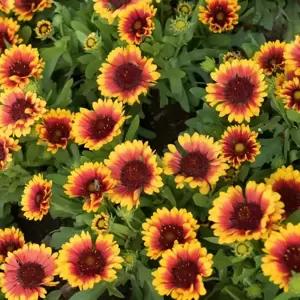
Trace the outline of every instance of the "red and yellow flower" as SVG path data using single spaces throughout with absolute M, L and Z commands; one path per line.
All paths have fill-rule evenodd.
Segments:
M 147 194 L 151 195 L 155 192 L 158 193 L 163 184 L 160 174 L 162 173 L 162 169 L 157 166 L 157 157 L 149 146 L 147 142 L 143 143 L 142 141 L 135 140 L 131 142 L 129 141 L 116 146 L 113 152 L 110 152 L 109 159 L 105 160 L 105 163 L 111 171 L 111 177 L 117 182 L 115 187 L 108 192 L 108 195 L 111 201 L 115 203 L 119 203 L 122 207 L 126 206 L 129 211 L 139 205 L 140 196 L 143 190 Z
M 153 19 L 157 10 L 152 5 L 141 3 L 142 4 L 132 6 L 125 11 L 120 18 L 119 22 L 118 29 L 120 35 L 120 39 L 130 44 L 140 44 L 144 38 L 142 37 L 151 36 L 153 30 L 155 26 Z
M 91 150 L 98 150 L 104 145 L 110 142 L 117 136 L 121 134 L 121 128 L 125 121 L 129 117 L 124 117 L 124 108 L 121 102 L 115 101 L 110 100 L 112 99 L 105 100 L 101 100 L 93 103 L 93 110 L 89 110 L 84 108 L 80 108 L 80 112 L 75 115 L 74 123 L 72 131 L 77 144 L 84 144 L 85 147 Z
M 31 131 L 32 126 L 41 116 L 45 111 L 46 101 L 37 97 L 36 93 L 22 91 L 20 88 L 14 88 L 14 89 L 5 91 L 4 93 L 0 95 L 0 128 L 9 135 L 13 135 L 19 137 L 28 135 Z
M 8 253 L 12 252 L 23 247 L 25 243 L 24 236 L 22 232 L 18 229 L 17 229 L 13 227 L 11 228 L 0 229 L 0 264 L 4 262 L 4 261 L 8 255 Z
M 97 82 L 102 95 L 108 97 L 115 97 L 122 101 L 131 105 L 139 101 L 138 97 L 142 94 L 147 94 L 148 88 L 154 85 L 160 76 L 159 72 L 156 72 L 157 66 L 152 63 L 153 59 L 151 58 L 142 57 L 140 49 L 134 45 L 130 45 L 124 48 L 118 47 L 111 51 L 107 58 L 106 63 L 103 63 L 100 69 L 101 74 L 98 77 Z
M 216 33 L 220 33 L 220 32 L 232 30 L 237 23 L 238 25 L 238 20 L 239 16 L 238 16 L 237 12 L 240 8 L 237 0 L 205 0 L 207 4 L 204 6 L 200 6 L 199 13 L 199 20 L 204 24 L 209 24 L 209 30 Z
M 21 201 L 22 210 L 24 213 L 24 215 L 27 219 L 36 221 L 41 220 L 48 213 L 50 206 L 50 202 L 52 195 L 52 181 L 47 180 L 43 178 L 42 174 L 38 174 L 33 176 L 33 177 L 25 187 L 23 195 Z
M 109 228 L 109 221 L 110 217 L 109 214 L 108 214 L 104 212 L 99 213 L 101 214 L 96 214 L 93 219 L 91 227 L 97 234 L 101 234 L 107 232 Z
M 279 93 L 280 97 L 283 101 L 285 104 L 285 108 L 291 109 L 295 109 L 298 112 L 300 112 L 300 80 L 298 77 L 294 77 L 292 80 L 286 81 L 283 84 L 282 88 Z
M 99 234 L 94 244 L 92 241 L 90 234 L 87 232 L 83 232 L 79 235 L 76 235 L 69 240 L 69 242 L 65 243 L 59 253 L 58 266 L 59 276 L 65 280 L 73 287 L 78 287 L 82 290 L 86 290 L 92 288 L 97 283 L 101 281 L 112 281 L 116 279 L 116 270 L 121 269 L 122 268 L 121 264 L 124 260 L 119 256 L 120 252 L 118 244 L 113 240 L 114 236 L 109 234 L 105 235 Z
M 172 249 L 175 244 L 180 244 L 189 243 L 197 241 L 196 238 L 196 231 L 199 227 L 196 220 L 194 219 L 192 214 L 185 209 L 181 209 L 173 208 L 169 210 L 164 207 L 164 208 L 158 210 L 153 214 L 151 218 L 146 220 L 146 222 L 142 224 L 143 231 L 142 231 L 144 243 L 147 249 L 147 254 L 150 258 L 155 259 L 159 258 L 167 249 Z
M 294 41 L 286 45 L 284 54 L 285 62 L 286 65 L 294 70 L 295 70 L 295 75 L 300 75 L 300 36 L 298 35 L 297 35 Z
M 1 0 L 0 3 L 0 11 L 4 12 L 5 14 L 9 14 L 12 9 L 13 9 L 14 5 L 14 0 Z
M 51 22 L 47 20 L 40 20 L 37 24 L 35 29 L 35 33 L 36 33 L 38 39 L 44 40 L 50 37 L 53 33 L 53 26 Z
M 6 169 L 7 163 L 11 162 L 12 160 L 12 152 L 20 150 L 21 148 L 18 144 L 18 140 L 14 140 L 14 139 L 8 136 L 8 134 L 0 131 L 0 170 Z
M 219 143 L 214 142 L 213 138 L 195 133 L 192 135 L 186 134 L 179 136 L 178 141 L 183 151 L 178 150 L 175 145 L 168 145 L 169 152 L 165 153 L 163 159 L 164 173 L 167 175 L 176 175 L 175 180 L 177 188 L 183 188 L 186 182 L 191 188 L 195 188 L 199 187 L 200 193 L 207 194 L 212 187 L 216 185 L 220 177 L 226 175 L 226 171 L 225 170 L 229 168 L 227 164 L 223 163 L 221 157 L 221 147 Z
M 57 267 L 56 263 L 57 253 L 52 254 L 52 249 L 44 245 L 32 244 L 26 244 L 21 248 L 9 254 L 1 268 L 4 272 L 0 274 L 0 281 L 2 288 L 2 292 L 8 300 L 24 300 L 22 299 L 31 300 L 36 300 L 40 298 L 44 298 L 47 292 L 45 287 L 51 287 L 56 285 L 59 283 L 53 281 L 54 277 L 57 273 Z
M 51 8 L 53 0 L 14 0 L 14 8 L 13 6 L 14 11 L 18 17 L 18 20 L 24 21 L 28 21 L 32 19 L 34 15 L 34 13 L 38 11 L 42 11 L 47 8 Z
M 67 146 L 69 140 L 73 138 L 71 132 L 72 128 L 73 114 L 68 110 L 58 108 L 57 110 L 52 109 L 45 114 L 44 114 L 42 118 L 41 123 L 36 125 L 36 130 L 39 136 L 38 144 L 42 144 L 46 141 L 48 148 L 46 149 L 54 154 L 61 148 L 65 149 Z
M 23 89 L 25 85 L 28 84 L 30 79 L 36 79 L 41 78 L 41 74 L 44 68 L 44 64 L 43 60 L 39 58 L 38 50 L 30 45 L 25 45 L 23 44 L 18 46 L 14 45 L 9 49 L 6 49 L 4 53 L 0 56 L 0 82 L 2 89 L 10 89 L 18 86 Z
M 242 55 L 240 51 L 230 51 L 228 52 L 224 55 L 222 59 L 223 63 L 228 62 L 226 61 L 231 62 L 234 60 L 238 59 L 242 59 L 243 56 Z
M 265 276 L 269 276 L 271 281 L 275 284 L 279 285 L 279 287 L 284 289 L 285 292 L 288 292 L 290 279 L 292 278 L 292 272 L 300 273 L 300 224 L 295 225 L 288 223 L 285 229 L 284 227 L 279 228 L 279 232 L 273 232 L 270 237 L 266 240 L 265 244 L 265 248 L 263 249 L 266 254 L 262 259 L 262 263 L 261 267 L 263 272 Z
M 115 184 L 114 180 L 111 178 L 111 174 L 108 168 L 101 163 L 96 162 L 94 163 L 90 162 L 86 162 L 78 168 L 74 169 L 68 177 L 68 183 L 64 185 L 65 192 L 70 198 L 78 197 L 86 199 L 83 206 L 83 210 L 90 212 L 92 211 L 95 212 L 97 211 L 103 198 L 104 193 L 107 193 Z
M 255 161 L 255 157 L 260 153 L 260 145 L 256 140 L 258 133 L 251 131 L 250 127 L 247 125 L 242 124 L 242 125 L 231 126 L 227 128 L 223 135 L 221 140 L 222 152 L 224 159 L 235 167 L 237 168 L 241 166 L 242 163 L 246 161 L 253 162 Z
M 269 234 L 272 230 L 277 229 L 277 224 L 282 218 L 284 204 L 280 200 L 280 195 L 277 193 L 272 191 L 271 187 L 264 184 L 257 184 L 253 181 L 248 182 L 244 193 L 240 186 L 232 186 L 228 188 L 227 192 L 221 192 L 218 198 L 214 200 L 213 207 L 209 212 L 209 220 L 213 222 L 212 229 L 214 229 L 214 235 L 219 237 L 219 243 L 231 243 L 254 239 L 255 240 L 263 239 L 267 238 Z
M 14 45 L 19 43 L 23 41 L 22 40 L 17 34 L 20 27 L 18 23 L 11 18 L 0 17 L 0 54 L 7 48 L 6 45 L 5 41 L 6 42 L 11 45 Z
M 185 243 L 184 245 L 176 244 L 172 250 L 167 250 L 162 256 L 162 258 L 159 263 L 160 267 L 152 273 L 154 277 L 153 284 L 158 293 L 163 296 L 170 296 L 174 299 L 183 300 L 199 299 L 199 297 L 205 295 L 206 291 L 203 281 L 204 277 L 208 277 L 213 273 L 212 264 L 213 266 L 212 254 L 208 254 L 206 248 L 201 248 L 200 242 L 194 242 L 192 243 Z
M 216 106 L 216 110 L 220 112 L 220 117 L 227 115 L 229 122 L 236 121 L 239 123 L 245 121 L 249 122 L 251 117 L 259 115 L 260 109 L 265 96 L 267 96 L 267 86 L 264 80 L 263 72 L 256 62 L 248 60 L 234 60 L 231 62 L 227 62 L 221 65 L 211 76 L 216 83 L 208 83 L 206 90 L 207 91 L 206 100 L 211 107 Z

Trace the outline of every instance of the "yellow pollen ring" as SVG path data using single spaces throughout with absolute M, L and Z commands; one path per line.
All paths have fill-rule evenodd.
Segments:
M 293 97 L 295 101 L 300 101 L 300 90 L 295 90 L 293 93 Z
M 103 229 L 105 226 L 105 221 L 102 219 L 100 219 L 97 224 L 97 225 L 99 229 Z
M 42 25 L 40 28 L 40 32 L 42 33 L 46 33 L 49 29 L 48 30 L 48 25 Z
M 89 38 L 86 43 L 88 45 L 86 46 L 93 47 L 96 43 L 95 39 L 91 38 Z
M 243 152 L 245 149 L 245 145 L 242 143 L 237 143 L 236 145 L 235 143 L 234 150 L 237 152 Z
M 175 27 L 178 29 L 182 29 L 186 28 L 186 22 L 185 22 L 182 20 L 177 20 L 175 24 Z

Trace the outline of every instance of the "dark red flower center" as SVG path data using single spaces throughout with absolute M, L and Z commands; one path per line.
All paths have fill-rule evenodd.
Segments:
M 37 287 L 42 283 L 44 278 L 45 278 L 45 273 L 44 269 L 41 264 L 33 262 L 28 262 L 23 264 L 19 264 L 19 268 L 17 273 L 17 277 L 20 284 L 25 288 L 33 288 Z
M 103 183 L 101 178 L 93 178 L 86 182 L 87 183 L 83 185 L 82 190 L 82 196 L 89 198 L 92 193 L 98 196 L 99 197 L 101 197 L 102 194 L 105 190 L 105 186 Z
M 225 7 L 221 6 L 216 6 L 211 13 L 215 23 L 222 27 L 226 24 L 227 18 L 227 11 Z
M 43 190 L 39 190 L 35 195 L 35 197 L 34 202 L 37 209 L 40 209 L 41 204 L 43 201 L 45 196 L 45 192 Z
M 17 76 L 24 77 L 28 76 L 31 72 L 31 69 L 28 63 L 23 61 L 16 61 L 10 66 L 9 66 L 8 70 L 9 76 Z
M 300 246 L 296 245 L 294 246 L 292 246 L 288 247 L 288 248 L 284 254 L 283 259 L 286 266 L 288 268 L 298 273 L 300 272 Z
M 210 164 L 208 159 L 206 156 L 199 152 L 190 152 L 181 159 L 180 166 L 180 172 L 184 174 L 185 176 L 189 177 L 200 178 L 204 178 L 209 170 Z
M 0 144 L 0 161 L 4 161 L 6 158 L 6 150 L 5 146 L 1 143 Z
M 230 218 L 231 223 L 233 228 L 241 230 L 254 230 L 258 228 L 260 223 L 263 216 L 263 214 L 260 205 L 259 205 L 255 203 L 248 203 L 244 202 L 246 203 L 236 203 L 234 206 L 234 210 L 232 215 Z
M 131 160 L 133 161 L 128 161 L 123 167 L 121 171 L 121 181 L 122 183 L 128 190 L 133 191 L 142 187 L 143 187 L 143 185 L 148 183 L 150 179 L 150 174 L 149 170 L 147 166 L 143 161 L 139 160 Z
M 144 34 L 144 28 L 147 27 L 147 22 L 145 18 L 144 19 L 140 18 L 137 19 L 133 22 L 131 30 L 136 34 L 136 33 L 143 34 Z
M 297 103 L 300 103 L 300 90 L 298 89 L 297 89 L 293 91 L 292 94 L 292 100 Z
M 4 243 L 0 244 L 0 255 L 4 255 L 2 256 L 6 257 L 8 252 L 13 252 L 15 250 L 19 249 L 20 247 L 19 243 L 15 241 L 8 241 L 10 242 L 6 241 L 8 242 L 2 242 Z
M 281 196 L 281 200 L 284 204 L 284 208 L 286 216 L 288 216 L 299 209 L 300 209 L 300 187 L 297 187 L 296 184 L 289 184 L 285 182 L 284 183 L 280 185 L 282 186 L 275 187 L 275 191 L 279 193 Z
M 3 31 L 1 31 L 0 34 L 0 49 L 5 50 L 3 49 L 7 49 L 6 48 L 5 40 L 8 43 L 10 43 L 10 38 L 9 38 L 7 30 Z
M 97 274 L 101 274 L 103 270 L 106 265 L 106 261 L 105 257 L 102 252 L 99 251 L 95 249 L 88 249 L 83 252 L 80 255 L 77 262 L 77 269 L 79 274 L 85 276 L 93 276 Z
M 245 77 L 239 77 L 237 74 L 236 77 L 229 80 L 225 87 L 224 96 L 225 94 L 226 99 L 235 105 L 240 105 L 247 104 L 251 99 L 253 95 L 254 90 L 254 86 L 251 82 L 249 78 Z
M 24 99 L 18 98 L 11 106 L 10 115 L 13 121 L 15 122 L 19 120 L 24 120 L 30 117 L 30 114 L 24 112 L 28 108 L 32 108 L 32 104 L 30 103 Z
M 283 52 L 282 54 L 273 55 L 272 57 L 266 58 L 268 59 L 264 62 L 264 66 L 262 66 L 270 71 L 273 71 L 277 67 L 282 64 L 284 60 L 283 56 Z
M 65 142 L 65 140 L 69 138 L 70 137 L 71 127 L 70 128 L 69 124 L 56 122 L 58 123 L 52 124 L 46 124 L 47 134 L 47 138 L 50 143 L 55 144 L 61 144 Z
M 198 267 L 196 263 L 192 261 L 185 260 L 181 260 L 171 271 L 172 275 L 172 281 L 175 287 L 180 288 L 188 289 L 191 285 L 195 284 L 197 276 L 199 273 Z
M 159 240 L 160 248 L 163 250 L 171 249 L 173 246 L 176 239 L 180 244 L 184 243 L 184 232 L 182 227 L 175 224 L 168 224 L 170 225 L 165 225 L 161 226 L 160 231 L 160 235 Z
M 134 89 L 139 86 L 142 80 L 142 70 L 136 65 L 130 62 L 127 62 L 117 67 L 116 72 L 115 70 L 114 80 L 116 84 L 121 90 L 125 91 L 129 91 Z
M 95 120 L 91 121 L 91 122 L 89 130 L 91 138 L 99 140 L 101 140 L 107 137 L 112 131 L 113 130 L 115 125 L 116 125 L 116 121 L 110 116 L 99 115 Z
M 116 10 L 120 8 L 124 5 L 126 5 L 130 3 L 132 1 L 130 0 L 109 0 L 109 6 L 111 10 Z

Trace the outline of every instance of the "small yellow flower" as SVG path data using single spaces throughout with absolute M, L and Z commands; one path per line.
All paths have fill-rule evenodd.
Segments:
M 91 33 L 90 33 L 84 41 L 84 50 L 87 51 L 92 51 L 98 49 L 99 45 L 101 41 L 99 37 L 97 36 L 95 32 Z
M 191 3 L 184 1 L 180 1 L 178 4 L 176 9 L 178 14 L 185 16 L 190 16 L 192 14 L 194 5 L 191 4 Z
M 172 20 L 171 21 L 171 28 L 176 35 L 180 34 L 184 32 L 189 28 L 191 24 L 188 21 L 186 17 L 179 16 Z
M 38 22 L 36 27 L 35 30 L 37 37 L 38 38 L 44 40 L 52 36 L 53 32 L 53 28 L 52 23 L 46 20 L 42 20 Z

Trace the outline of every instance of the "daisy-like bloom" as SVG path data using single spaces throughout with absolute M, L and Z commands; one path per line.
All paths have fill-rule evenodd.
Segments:
M 300 173 L 298 170 L 294 170 L 292 166 L 287 167 L 283 166 L 275 171 L 269 178 L 265 179 L 266 183 L 267 184 L 272 186 L 273 191 L 279 193 L 281 197 L 280 201 L 284 203 L 285 216 L 287 217 L 300 208 Z
M 30 45 L 25 45 L 23 44 L 18 46 L 14 45 L 10 49 L 6 49 L 4 53 L 0 56 L 0 82 L 2 89 L 10 89 L 18 86 L 22 88 L 29 83 L 30 79 L 37 79 L 41 78 L 44 65 L 43 59 L 39 59 L 39 55 L 38 50 Z
M 22 211 L 24 211 L 24 216 L 29 220 L 40 221 L 48 213 L 50 206 L 50 202 L 52 195 L 52 181 L 47 180 L 43 178 L 42 174 L 38 174 L 33 176 L 33 177 L 25 187 L 23 195 L 21 201 Z
M 286 65 L 290 67 L 295 70 L 295 75 L 300 75 L 300 36 L 298 35 L 297 35 L 294 41 L 286 45 L 284 55 Z
M 225 31 L 229 31 L 233 29 L 234 25 L 238 24 L 238 20 L 239 16 L 238 16 L 237 12 L 240 8 L 236 0 L 205 0 L 207 4 L 206 6 L 200 6 L 199 13 L 199 20 L 204 24 L 209 24 L 209 30 L 213 32 L 218 33 Z
M 44 40 L 52 36 L 53 30 L 53 26 L 51 22 L 47 20 L 40 20 L 37 24 L 35 30 L 38 39 Z
M 260 152 L 260 145 L 256 140 L 258 133 L 251 131 L 250 127 L 247 125 L 242 124 L 242 125 L 231 126 L 227 128 L 223 135 L 221 140 L 222 152 L 224 159 L 238 169 L 244 161 L 254 162 L 256 157 Z
M 222 59 L 224 64 L 226 61 L 231 62 L 236 59 L 242 59 L 242 55 L 240 51 L 230 51 L 228 52 L 224 55 Z
M 18 140 L 15 140 L 12 138 L 6 133 L 0 131 L 0 170 L 6 169 L 6 164 L 12 161 L 12 152 L 20 150 L 21 148 L 18 144 Z
M 19 37 L 17 33 L 20 27 L 16 21 L 15 21 L 11 18 L 6 18 L 0 17 L 0 54 L 7 48 L 5 42 L 6 42 L 11 45 L 14 45 L 21 42 L 23 40 L 19 38 Z
M 214 142 L 213 138 L 195 133 L 192 136 L 186 133 L 183 135 L 178 137 L 178 141 L 184 153 L 182 153 L 172 144 L 168 145 L 169 152 L 165 153 L 163 159 L 164 173 L 167 175 L 176 175 L 175 180 L 177 188 L 183 188 L 185 183 L 189 184 L 191 188 L 199 187 L 200 193 L 207 194 L 211 188 L 218 182 L 220 176 L 226 175 L 226 169 L 229 168 L 227 164 L 223 163 L 220 157 L 221 155 L 221 148 L 220 144 Z
M 12 9 L 13 9 L 14 5 L 14 0 L 1 0 L 0 3 L 0 11 L 4 12 L 5 14 L 9 14 Z
M 174 244 L 180 244 L 189 243 L 197 241 L 196 238 L 196 231 L 199 227 L 196 220 L 194 219 L 192 214 L 185 209 L 181 209 L 173 208 L 170 210 L 163 208 L 157 210 L 152 216 L 151 218 L 146 220 L 146 222 L 142 225 L 143 231 L 142 231 L 144 243 L 147 248 L 147 254 L 150 258 L 155 259 L 159 258 L 166 250 L 173 248 Z
M 32 19 L 35 12 L 39 11 L 43 11 L 44 9 L 49 8 L 52 6 L 52 0 L 14 0 L 14 11 L 18 16 L 18 20 L 24 21 L 28 21 Z
M 96 214 L 93 219 L 91 227 L 97 234 L 101 234 L 106 232 L 108 230 L 109 226 L 109 218 L 110 218 L 108 214 L 104 212 L 100 213 L 102 214 Z
M 289 282 L 292 277 L 292 272 L 300 273 L 300 224 L 294 225 L 288 222 L 286 228 L 282 227 L 279 228 L 279 232 L 273 232 L 270 237 L 266 240 L 265 244 L 265 248 L 262 250 L 267 254 L 262 259 L 262 263 L 261 267 L 263 272 L 265 276 L 270 276 L 270 280 L 275 284 L 279 285 L 286 292 L 288 292 L 289 286 Z
M 259 51 L 255 54 L 254 58 L 262 69 L 263 69 L 266 75 L 270 75 L 274 72 L 278 71 L 279 70 L 284 70 L 284 67 L 285 61 L 283 56 L 284 54 L 286 43 L 284 42 L 280 42 L 278 39 L 274 42 L 271 41 L 264 44 L 260 47 L 260 51 Z
M 115 97 L 122 101 L 131 105 L 139 101 L 138 97 L 142 94 L 147 94 L 148 88 L 154 85 L 160 76 L 159 72 L 156 72 L 157 66 L 152 63 L 153 59 L 151 58 L 142 57 L 140 49 L 134 45 L 130 45 L 124 48 L 118 47 L 111 51 L 107 58 L 106 63 L 103 63 L 100 69 L 101 74 L 98 77 L 97 82 L 102 95 L 108 97 Z
M 206 248 L 201 248 L 200 242 L 194 242 L 192 243 L 185 243 L 184 245 L 176 244 L 172 250 L 168 250 L 162 255 L 162 259 L 159 261 L 160 267 L 152 273 L 154 277 L 153 284 L 158 293 L 163 296 L 171 296 L 173 299 L 184 300 L 200 299 L 198 298 L 206 294 L 206 290 L 204 286 L 203 278 L 211 275 L 213 270 L 212 267 L 213 262 L 212 259 L 213 258 L 212 254 L 208 254 Z
M 83 46 L 85 51 L 92 51 L 98 49 L 99 45 L 101 41 L 99 37 L 97 36 L 95 32 L 93 32 L 89 34 L 84 41 Z
M 83 232 L 79 235 L 76 235 L 69 240 L 69 242 L 65 243 L 59 253 L 58 266 L 59 276 L 65 280 L 73 287 L 79 287 L 79 289 L 84 290 L 91 289 L 97 283 L 101 281 L 112 281 L 117 278 L 115 271 L 122 268 L 121 264 L 124 260 L 119 256 L 120 250 L 118 244 L 113 239 L 113 235 L 99 235 L 93 244 L 90 234 L 87 232 Z
M 261 106 L 265 96 L 267 96 L 267 86 L 264 80 L 263 72 L 255 61 L 244 60 L 235 60 L 221 64 L 219 68 L 215 72 L 211 74 L 212 79 L 217 83 L 208 83 L 206 90 L 207 92 L 206 99 L 208 103 L 212 107 L 216 105 L 216 110 L 220 112 L 220 117 L 227 115 L 229 122 L 236 121 L 241 124 L 244 120 L 250 122 L 251 117 L 259 115 L 260 107 Z
M 0 264 L 3 263 L 9 252 L 12 252 L 18 249 L 23 247 L 25 243 L 23 234 L 20 230 L 13 227 L 11 228 L 5 228 L 4 230 L 0 229 Z
M 247 183 L 244 193 L 240 186 L 232 186 L 228 188 L 227 192 L 220 192 L 220 196 L 213 201 L 213 207 L 209 212 L 209 220 L 213 222 L 212 229 L 214 229 L 214 235 L 218 237 L 221 244 L 239 242 L 253 239 L 258 240 L 262 238 L 265 239 L 272 230 L 277 229 L 277 223 L 282 217 L 284 204 L 280 200 L 280 195 L 272 190 L 271 186 L 267 186 L 262 183 L 257 185 L 253 180 Z
M 156 13 L 157 9 L 151 5 L 143 3 L 132 6 L 125 11 L 120 18 L 118 29 L 120 35 L 120 39 L 130 44 L 140 44 L 145 36 L 151 36 L 153 30 L 155 26 L 153 19 Z
M 111 178 L 117 181 L 116 185 L 112 190 L 108 191 L 108 195 L 111 201 L 115 203 L 119 203 L 122 207 L 126 206 L 128 210 L 130 210 L 138 206 L 141 192 L 143 191 L 147 194 L 151 195 L 155 192 L 158 193 L 163 184 L 160 174 L 162 173 L 162 169 L 157 166 L 157 157 L 149 146 L 147 142 L 143 143 L 142 141 L 135 140 L 131 142 L 129 141 L 116 146 L 113 152 L 110 152 L 109 159 L 105 160 L 105 163 L 111 171 Z
M 78 168 L 74 169 L 68 177 L 68 183 L 64 185 L 65 192 L 68 196 L 72 198 L 77 197 L 84 198 L 85 202 L 83 206 L 83 210 L 90 212 L 96 212 L 98 209 L 104 193 L 109 191 L 114 185 L 115 183 L 111 176 L 109 169 L 101 163 L 96 162 L 94 163 L 90 162 L 86 162 Z
M 99 99 L 99 101 L 93 103 L 93 110 L 89 110 L 84 108 L 80 108 L 80 113 L 75 114 L 74 124 L 72 130 L 74 138 L 76 143 L 82 145 L 83 143 L 85 147 L 91 150 L 98 150 L 104 145 L 110 142 L 117 136 L 121 133 L 121 128 L 127 118 L 128 117 L 124 117 L 124 108 L 122 103 L 110 99 L 104 100 Z
M 65 149 L 67 146 L 68 142 L 72 137 L 71 131 L 72 129 L 73 114 L 68 110 L 58 108 L 57 110 L 51 109 L 50 111 L 43 115 L 41 123 L 36 125 L 36 130 L 39 136 L 38 144 L 42 144 L 42 143 L 46 142 L 48 147 L 47 150 L 55 154 L 60 148 Z
M 52 253 L 52 249 L 44 245 L 32 244 L 27 244 L 22 248 L 17 250 L 9 254 L 1 268 L 4 272 L 0 274 L 0 280 L 2 288 L 2 292 L 8 300 L 24 300 L 22 299 L 31 300 L 36 300 L 40 298 L 45 298 L 46 292 L 47 294 L 45 287 L 51 287 L 56 285 L 59 283 L 53 281 L 54 277 L 57 273 L 57 265 L 56 263 L 57 253 Z
M 4 131 L 9 135 L 13 134 L 18 137 L 27 135 L 31 132 L 31 128 L 34 123 L 38 120 L 45 111 L 46 101 L 38 98 L 36 94 L 28 91 L 26 93 L 19 88 L 15 88 L 11 90 L 7 90 L 0 95 L 0 128 Z
M 298 77 L 294 77 L 292 80 L 286 81 L 283 84 L 282 88 L 279 93 L 281 99 L 282 99 L 285 104 L 285 108 L 291 109 L 295 109 L 298 112 L 300 112 L 300 81 Z
M 184 16 L 189 16 L 191 15 L 193 11 L 194 5 L 189 2 L 183 1 L 179 1 L 179 2 L 176 8 L 177 13 Z

